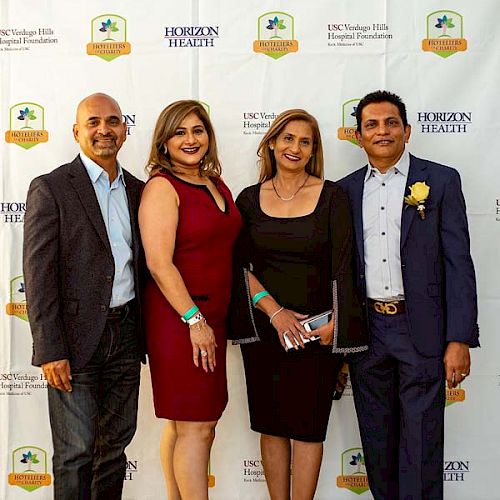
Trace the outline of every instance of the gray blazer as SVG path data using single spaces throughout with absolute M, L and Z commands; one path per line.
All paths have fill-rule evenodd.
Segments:
M 32 181 L 28 192 L 24 226 L 23 265 L 29 321 L 33 338 L 33 354 L 32 363 L 37 366 L 60 359 L 69 359 L 72 369 L 81 368 L 89 361 L 96 349 L 104 329 L 113 286 L 114 262 L 104 223 L 94 188 L 83 164 L 78 155 L 73 162 L 63 165 L 50 173 L 36 178 Z M 132 233 L 135 291 L 140 310 L 140 283 L 144 260 L 141 248 L 137 214 L 143 182 L 124 170 Z M 139 344 L 143 350 L 142 337 Z M 138 321 L 138 336 L 141 329 Z

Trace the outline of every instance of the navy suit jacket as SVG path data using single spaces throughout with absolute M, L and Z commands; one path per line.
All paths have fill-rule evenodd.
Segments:
M 459 173 L 451 168 L 411 156 L 405 195 L 411 194 L 408 187 L 419 181 L 425 181 L 431 190 L 425 205 L 425 220 L 421 219 L 415 207 L 404 204 L 402 212 L 400 244 L 402 272 L 409 329 L 412 341 L 418 352 L 425 356 L 438 356 L 443 354 L 447 342 L 456 341 L 467 343 L 472 347 L 478 346 L 477 303 L 475 274 L 470 252 L 470 245 L 465 205 Z M 356 245 L 356 282 L 366 310 L 366 293 L 362 205 L 364 180 L 368 165 L 343 178 L 339 183 L 348 195 L 353 216 Z
M 78 155 L 75 160 L 33 180 L 29 188 L 24 226 L 23 264 L 28 313 L 33 339 L 33 365 L 39 365 L 61 359 L 69 359 L 72 369 L 82 368 L 89 361 L 96 349 L 104 329 L 111 297 L 115 269 L 113 257 L 103 218 L 92 183 Z M 139 282 L 144 260 L 140 242 L 137 213 L 143 183 L 124 170 L 124 176 L 131 224 L 135 294 L 138 302 L 140 298 Z M 139 347 L 143 349 L 142 338 Z M 140 331 L 138 320 L 138 336 Z

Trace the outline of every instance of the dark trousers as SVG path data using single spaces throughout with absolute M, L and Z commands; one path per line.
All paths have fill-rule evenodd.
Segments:
M 369 319 L 370 335 L 370 347 L 368 352 L 353 356 L 350 367 L 354 399 L 360 430 L 370 488 L 375 500 L 439 500 L 443 498 L 443 457 L 445 392 L 444 383 L 444 369 L 442 357 L 423 357 L 415 349 L 409 335 L 406 314 L 384 315 L 371 310 Z
M 84 368 L 72 372 L 72 393 L 67 393 L 48 387 L 49 411 L 54 450 L 53 461 L 54 485 L 54 499 L 59 500 L 120 500 L 126 467 L 125 447 L 129 444 L 135 432 L 136 427 L 140 369 L 134 313 L 127 311 L 123 318 L 108 319 L 99 345 L 91 360 Z

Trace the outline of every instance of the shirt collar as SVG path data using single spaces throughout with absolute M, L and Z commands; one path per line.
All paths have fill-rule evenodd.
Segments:
M 410 156 L 409 152 L 406 148 L 397 163 L 388 170 L 388 172 L 393 169 L 401 174 L 407 178 L 409 170 L 410 162 Z M 364 182 L 367 182 L 371 176 L 372 170 L 376 170 L 369 162 L 367 170 L 365 175 Z
M 96 163 L 88 157 L 80 150 L 80 158 L 85 167 L 90 178 L 95 185 L 101 176 L 107 177 L 106 181 L 109 181 L 109 177 L 103 168 Z M 119 181 L 125 186 L 126 186 L 122 168 L 119 162 L 117 160 L 117 177 L 114 182 Z

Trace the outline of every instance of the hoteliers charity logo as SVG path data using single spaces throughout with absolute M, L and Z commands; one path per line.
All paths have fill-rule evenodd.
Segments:
M 427 16 L 427 25 L 426 29 L 427 37 L 422 42 L 422 50 L 432 52 L 441 57 L 446 58 L 459 52 L 467 50 L 467 40 L 463 38 L 463 17 L 458 12 L 446 10 L 440 10 L 432 13 Z
M 341 488 L 345 488 L 359 495 L 365 492 L 369 489 L 366 471 L 364 454 L 362 448 L 356 447 L 344 451 L 341 456 L 341 475 L 337 476 L 337 487 Z
M 265 13 L 258 18 L 258 39 L 253 42 L 253 52 L 262 53 L 274 59 L 278 59 L 292 52 L 298 52 L 298 41 L 294 39 L 294 18 L 285 12 L 278 11 L 274 12 L 269 12 Z
M 355 134 L 357 127 L 356 116 L 356 112 L 357 106 L 360 100 L 359 98 L 355 98 L 347 101 L 342 105 L 342 126 L 338 128 L 338 132 L 337 136 L 339 140 L 344 140 L 348 141 L 357 146 L 359 145 Z
M 34 446 L 24 446 L 16 449 L 12 452 L 12 471 L 8 476 L 8 483 L 12 486 L 17 486 L 29 492 L 33 491 L 43 486 L 49 486 L 51 483 L 51 475 L 47 472 L 48 468 L 47 461 L 47 452 L 41 448 Z
M 451 389 L 451 388 L 446 387 L 446 404 L 445 402 L 446 407 L 456 403 L 461 403 L 465 401 L 466 395 L 465 390 L 461 387 L 461 383 L 455 388 Z
M 120 56 L 130 54 L 131 50 L 131 45 L 127 40 L 127 22 L 125 18 L 116 14 L 103 14 L 92 19 L 91 24 L 91 42 L 87 44 L 87 55 L 95 55 L 108 62 L 113 60 Z
M 28 321 L 27 309 L 25 291 L 24 279 L 22 275 L 10 279 L 10 288 L 9 292 L 10 302 L 7 304 L 6 309 L 7 314 L 10 315 L 15 316 L 25 321 Z
M 9 111 L 9 129 L 5 134 L 5 139 L 7 143 L 13 143 L 25 149 L 29 149 L 40 143 L 48 141 L 49 136 L 48 132 L 44 129 L 44 108 L 38 104 L 33 102 L 22 102 L 12 106 Z

